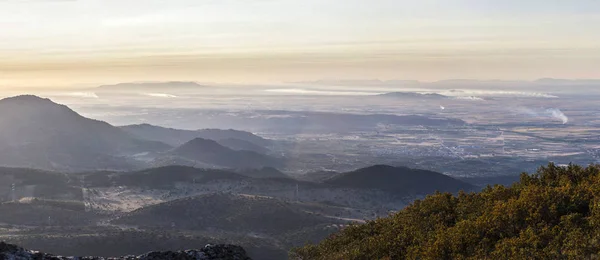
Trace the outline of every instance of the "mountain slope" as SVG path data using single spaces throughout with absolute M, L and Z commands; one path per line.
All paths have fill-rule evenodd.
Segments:
M 176 148 L 170 152 L 171 155 L 178 156 L 191 160 L 215 165 L 223 167 L 238 168 L 261 168 L 266 166 L 273 167 L 277 167 L 282 165 L 279 159 L 251 151 L 236 151 L 221 145 L 215 141 L 201 138 L 196 138 Z
M 119 127 L 127 132 L 144 139 L 166 143 L 174 146 L 178 146 L 195 138 L 200 138 L 213 140 L 217 141 L 229 139 L 239 139 L 253 144 L 257 146 L 264 147 L 269 145 L 270 141 L 249 132 L 234 130 L 211 129 L 191 130 L 185 130 L 168 128 L 146 124 L 140 124 L 138 125 L 130 125 Z
M 258 145 L 252 142 L 246 140 L 235 138 L 229 138 L 225 139 L 217 140 L 218 143 L 222 145 L 231 149 L 241 151 L 241 150 L 257 152 L 258 153 L 265 154 L 269 152 L 269 149 L 263 146 Z
M 18 168 L 8 168 L 0 167 L 0 198 L 0 202 L 15 200 L 34 197 L 36 198 L 53 199 L 82 200 L 82 193 L 80 187 L 76 187 L 70 178 L 66 175 L 61 173 L 46 171 L 32 169 Z
M 175 227 L 181 229 L 196 230 L 215 229 L 238 232 L 252 232 L 272 234 L 278 234 L 313 226 L 320 224 L 335 223 L 332 219 L 323 217 L 305 212 L 291 203 L 285 202 L 270 198 L 256 196 L 225 194 L 210 194 L 181 199 L 143 208 L 130 213 L 114 221 L 115 224 L 136 225 L 144 227 Z
M 411 169 L 406 167 L 395 167 L 384 165 L 377 165 L 360 169 L 355 171 L 339 174 L 323 182 L 335 186 L 341 186 L 350 188 L 369 189 L 378 189 L 398 194 L 429 194 L 436 191 L 449 192 L 456 192 L 460 190 L 471 190 L 473 186 L 440 173 L 424 170 Z
M 274 168 L 270 167 L 262 167 L 264 168 L 247 169 L 243 169 L 237 172 L 239 174 L 253 178 L 271 178 L 288 179 L 291 177 Z
M 232 172 L 212 169 L 202 169 L 184 166 L 179 166 L 173 165 L 169 166 L 147 169 L 133 172 L 121 173 L 112 173 L 101 172 L 89 173 L 86 177 L 89 186 L 125 186 L 134 187 L 157 188 L 171 188 L 178 182 L 196 183 L 198 184 L 216 180 L 226 180 L 237 181 L 249 178 Z
M 552 164 L 539 169 L 537 174 L 532 175 L 522 174 L 520 182 L 509 187 L 499 186 L 489 187 L 478 193 L 460 193 L 457 197 L 450 194 L 435 194 L 413 204 L 391 216 L 348 228 L 316 245 L 311 245 L 295 250 L 293 259 L 596 259 L 600 250 L 600 204 L 600 167 L 596 165 L 585 168 L 577 166 L 560 167 Z
M 168 145 L 157 142 L 141 140 L 105 122 L 89 119 L 82 116 L 65 106 L 57 104 L 49 100 L 33 96 L 18 96 L 0 100 L 0 154 L 0 165 L 61 170 L 117 169 L 128 169 L 136 166 L 134 162 L 126 160 L 123 156 L 150 151 L 162 151 L 169 149 Z

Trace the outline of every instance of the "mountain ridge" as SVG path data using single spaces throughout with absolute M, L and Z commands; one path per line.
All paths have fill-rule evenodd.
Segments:
M 248 168 L 277 167 L 282 165 L 280 159 L 252 151 L 242 150 L 234 150 L 224 146 L 213 140 L 199 138 L 195 138 L 170 151 L 169 154 L 179 156 L 187 159 L 224 167 L 239 168 Z
M 413 169 L 406 167 L 397 167 L 386 165 L 375 165 L 348 172 L 338 174 L 322 182 L 334 186 L 340 186 L 365 189 L 378 189 L 401 194 L 405 193 L 426 194 L 432 193 L 436 191 L 445 191 L 456 192 L 459 190 L 470 190 L 474 188 L 472 185 L 453 178 L 440 173 L 426 170 Z
M 0 164 L 13 167 L 24 167 L 55 170 L 66 170 L 71 171 L 96 169 L 130 169 L 140 166 L 133 160 L 127 159 L 125 155 L 149 151 L 164 151 L 171 148 L 167 145 L 159 142 L 138 139 L 122 130 L 102 121 L 86 118 L 64 105 L 58 104 L 48 99 L 30 95 L 23 95 L 0 100 L 0 124 L 4 127 L 0 128 Z
M 145 123 L 147 124 L 141 124 L 120 126 L 119 128 L 144 139 L 163 142 L 173 146 L 177 146 L 198 137 L 217 141 L 232 138 L 243 140 L 263 147 L 270 145 L 270 141 L 266 139 L 249 132 L 231 129 L 212 129 L 184 130 L 153 125 Z

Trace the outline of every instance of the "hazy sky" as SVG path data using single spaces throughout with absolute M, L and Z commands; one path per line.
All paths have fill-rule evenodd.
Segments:
M 295 0 L 0 0 L 0 86 L 45 85 L 50 86 L 152 80 L 186 80 L 232 82 L 272 82 L 342 78 L 418 79 L 427 81 L 452 78 L 496 79 L 533 79 L 541 77 L 574 78 L 600 78 L 600 0 Z

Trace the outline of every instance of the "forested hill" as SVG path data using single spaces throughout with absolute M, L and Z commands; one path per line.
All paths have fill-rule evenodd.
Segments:
M 551 164 L 546 167 L 541 167 L 535 175 L 522 174 L 520 181 L 509 187 L 499 186 L 489 187 L 478 193 L 461 193 L 456 196 L 446 193 L 438 193 L 425 198 L 388 217 L 349 227 L 318 244 L 296 249 L 291 253 L 292 259 L 598 259 L 600 255 L 600 165 L 585 168 L 573 165 L 564 168 Z

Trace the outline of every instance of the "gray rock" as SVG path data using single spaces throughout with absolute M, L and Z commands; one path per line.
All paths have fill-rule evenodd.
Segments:
M 175 251 L 151 252 L 137 256 L 126 256 L 114 258 L 92 257 L 93 256 L 79 257 L 70 257 L 56 256 L 30 250 L 24 249 L 15 245 L 0 242 L 0 260 L 251 260 L 246 254 L 245 250 L 242 247 L 233 245 L 206 245 L 203 249 L 197 250 Z

